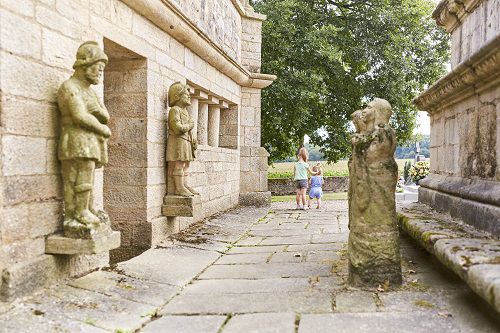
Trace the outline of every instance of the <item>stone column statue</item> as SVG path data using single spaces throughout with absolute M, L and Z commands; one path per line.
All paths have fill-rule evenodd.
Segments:
M 375 99 L 363 110 L 358 110 L 352 114 L 352 119 L 357 131 L 351 138 L 352 146 L 352 154 L 349 164 L 350 181 L 349 188 L 349 225 L 350 231 L 348 245 L 349 269 L 349 281 L 352 285 L 373 287 L 386 282 L 396 286 L 401 283 L 401 261 L 399 249 L 399 231 L 397 225 L 395 206 L 395 191 L 398 175 L 398 168 L 394 158 L 394 154 L 396 147 L 396 137 L 395 132 L 389 125 L 389 119 L 392 113 L 391 106 L 385 99 Z
M 64 193 L 64 236 L 72 238 L 91 238 L 95 233 L 103 228 L 109 228 L 109 219 L 103 211 L 96 211 L 93 206 L 94 171 L 108 162 L 107 148 L 107 141 L 111 134 L 108 126 L 109 114 L 106 108 L 91 87 L 100 83 L 104 68 L 108 61 L 108 58 L 96 41 L 89 41 L 84 43 L 78 48 L 74 65 L 74 73 L 68 80 L 63 83 L 58 92 L 58 104 L 61 115 L 61 131 L 58 149 L 58 157 L 61 162 Z
M 186 181 L 190 162 L 195 159 L 197 146 L 192 131 L 194 127 L 194 122 L 187 109 L 191 102 L 189 87 L 179 82 L 175 82 L 169 89 L 168 96 L 168 103 L 170 108 L 168 116 L 168 131 L 166 160 L 168 164 L 168 194 L 172 194 L 180 196 L 188 197 L 200 194 L 188 186 Z

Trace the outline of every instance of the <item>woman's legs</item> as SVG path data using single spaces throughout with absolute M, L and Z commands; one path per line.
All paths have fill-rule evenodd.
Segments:
M 304 208 L 306 205 L 306 192 L 307 188 L 303 188 L 300 190 L 301 198 L 301 200 Z
M 300 206 L 300 189 L 296 189 L 296 203 L 298 209 Z

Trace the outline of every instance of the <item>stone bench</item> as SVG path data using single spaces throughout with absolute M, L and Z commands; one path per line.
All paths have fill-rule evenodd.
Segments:
M 454 272 L 468 284 L 470 288 L 489 303 L 496 311 L 500 313 L 500 240 L 488 233 L 477 229 L 445 214 L 437 212 L 422 203 L 401 204 L 398 209 L 399 213 L 398 217 L 401 229 L 407 233 L 448 268 Z

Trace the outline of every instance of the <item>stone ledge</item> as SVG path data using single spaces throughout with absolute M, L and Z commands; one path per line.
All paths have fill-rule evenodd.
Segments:
M 201 199 L 200 195 L 196 195 L 192 197 L 188 197 L 173 195 L 165 195 L 162 208 L 162 213 L 164 216 L 171 217 L 179 216 L 188 217 L 193 217 L 199 215 L 201 208 Z
M 400 213 L 399 217 L 400 227 L 447 267 L 454 272 L 468 284 L 470 288 L 489 303 L 500 314 L 500 240 L 491 236 L 491 234 L 477 230 L 459 220 L 453 219 L 446 214 L 436 212 L 426 205 L 419 203 L 401 205 L 399 209 Z
M 100 235 L 97 235 L 91 239 L 82 239 L 70 238 L 59 235 L 50 236 L 46 239 L 45 248 L 45 253 L 50 254 L 76 255 L 85 254 L 96 254 L 109 251 L 118 248 L 121 242 L 121 236 L 119 231 L 113 231 L 110 233 L 104 233 Z

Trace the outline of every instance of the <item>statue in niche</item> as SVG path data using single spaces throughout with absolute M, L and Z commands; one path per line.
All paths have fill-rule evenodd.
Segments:
M 349 282 L 356 286 L 374 286 L 388 282 L 393 285 L 400 284 L 402 279 L 399 246 L 399 231 L 397 225 L 395 205 L 395 191 L 398 175 L 398 169 L 394 156 L 397 142 L 395 132 L 389 125 L 389 120 L 392 114 L 391 106 L 385 99 L 375 99 L 363 110 L 356 111 L 351 116 L 357 132 L 351 137 L 352 149 L 352 154 L 349 164 L 349 225 L 350 231 L 348 244 L 349 268 Z
M 170 108 L 168 115 L 168 133 L 166 159 L 168 166 L 168 194 L 171 194 L 188 197 L 200 194 L 186 184 L 190 162 L 195 159 L 197 146 L 192 133 L 194 126 L 194 122 L 187 109 L 191 102 L 190 94 L 188 85 L 177 82 L 170 86 L 168 94 L 168 104 Z
M 58 92 L 58 104 L 61 115 L 61 131 L 58 149 L 58 157 L 61 162 L 64 194 L 64 236 L 72 238 L 91 238 L 98 231 L 110 229 L 107 214 L 102 211 L 96 211 L 93 206 L 94 169 L 102 167 L 108 162 L 107 141 L 111 134 L 110 130 L 107 125 L 110 116 L 105 106 L 91 87 L 100 83 L 108 58 L 96 41 L 87 41 L 78 48 L 75 62 L 73 66 L 74 74 L 62 84 Z

